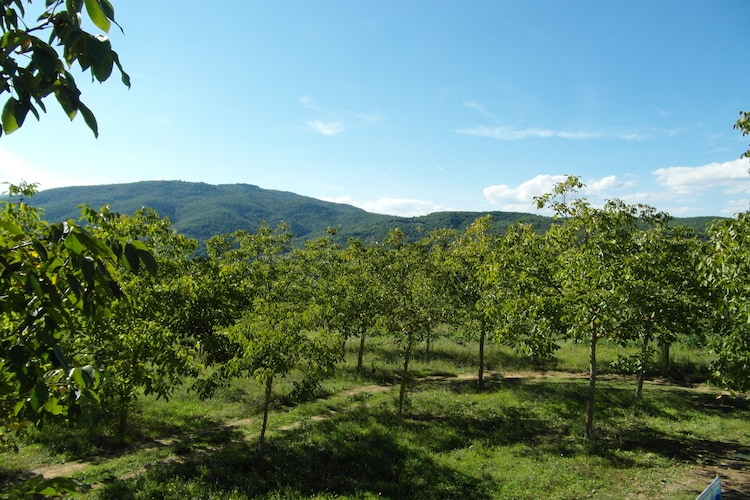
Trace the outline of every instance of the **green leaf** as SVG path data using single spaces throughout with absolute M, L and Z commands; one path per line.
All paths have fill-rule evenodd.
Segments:
M 114 62 L 117 66 L 121 74 L 121 79 L 123 84 L 130 88 L 131 84 L 129 75 L 125 72 L 119 60 L 118 54 L 114 51 L 112 51 L 111 54 Z
M 81 269 L 83 273 L 86 283 L 90 286 L 94 284 L 97 273 L 95 267 L 95 262 L 93 258 L 87 255 L 81 262 Z
M 65 239 L 65 247 L 73 253 L 76 254 L 82 254 L 84 247 L 78 236 L 81 233 L 74 232 L 70 232 Z
M 94 24 L 105 32 L 109 31 L 111 24 L 103 6 L 101 0 L 85 0 L 84 3 L 89 17 Z M 111 3 L 107 8 L 113 13 Z
M 146 269 L 149 274 L 155 277 L 157 273 L 158 268 L 156 260 L 150 252 L 146 250 L 139 250 L 140 259 L 143 265 Z
M 59 103 L 70 120 L 74 119 L 77 113 L 79 102 L 78 98 L 79 94 L 77 87 L 71 88 L 70 84 L 59 79 L 60 84 L 56 84 L 54 93 Z
M 124 263 L 128 269 L 137 274 L 140 266 L 140 261 L 137 248 L 131 243 L 127 243 L 125 246 L 124 253 L 126 260 Z
M 80 369 L 86 376 L 86 387 L 90 387 L 94 388 L 98 387 L 100 380 L 100 375 L 98 371 L 94 367 L 90 365 L 86 365 Z
M 20 226 L 8 221 L 2 220 L 0 223 L 0 228 L 10 233 L 15 236 L 19 236 L 25 233 Z
M 92 111 L 86 106 L 82 103 L 79 102 L 79 109 L 83 117 L 86 124 L 93 132 L 95 137 L 98 138 L 98 125 L 95 117 Z
M 22 125 L 29 108 L 15 98 L 10 97 L 3 108 L 1 117 L 2 123 L 2 127 L 6 134 L 9 134 L 19 129 Z
M 111 43 L 105 36 L 89 36 L 86 37 L 85 46 L 86 53 L 91 63 L 92 75 L 100 82 L 107 80 L 111 74 L 114 62 L 112 55 Z
M 36 483 L 33 488 L 28 492 L 29 494 L 47 496 L 59 497 L 68 494 L 79 492 L 79 491 L 89 489 L 90 486 L 73 479 L 61 477 L 45 479 L 41 476 L 39 476 L 42 480 Z
M 57 75 L 58 65 L 58 57 L 56 52 L 48 45 L 37 40 L 36 39 L 32 51 L 32 64 L 46 77 L 50 79 L 55 79 Z
M 47 387 L 43 380 L 39 379 L 33 389 L 30 396 L 29 401 L 33 409 L 37 412 L 48 400 L 49 396 L 49 392 Z
M 53 415 L 58 415 L 62 414 L 64 410 L 63 406 L 59 404 L 59 400 L 56 398 L 51 398 L 43 405 L 43 409 L 47 412 Z

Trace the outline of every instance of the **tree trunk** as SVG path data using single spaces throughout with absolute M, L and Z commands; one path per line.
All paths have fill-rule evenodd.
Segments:
M 596 318 L 591 321 L 591 334 L 590 341 L 589 366 L 590 370 L 589 385 L 586 412 L 584 434 L 585 439 L 589 440 L 593 440 L 593 423 L 594 417 L 595 395 L 597 370 L 596 363 L 596 347 L 598 336 Z
M 425 355 L 425 359 L 429 362 L 430 358 L 430 352 L 432 336 L 431 332 L 427 335 L 426 340 Z
M 365 333 L 364 329 L 360 334 L 360 341 L 358 353 L 357 364 L 357 372 L 361 372 L 363 368 L 363 358 L 365 346 L 366 331 Z
M 123 396 L 120 400 L 118 420 L 118 435 L 121 439 L 124 437 L 128 429 L 129 403 L 129 398 Z
M 660 364 L 663 375 L 668 375 L 671 368 L 670 349 L 671 344 L 667 341 L 661 340 L 659 341 L 660 353 Z
M 648 349 L 649 337 L 647 334 L 643 334 L 642 343 L 640 356 L 638 369 L 637 374 L 637 383 L 636 387 L 635 396 L 636 400 L 640 400 L 642 396 L 642 392 L 645 375 L 645 370 L 648 354 Z
M 258 451 L 262 452 L 264 447 L 266 428 L 267 430 L 268 415 L 272 393 L 273 376 L 270 376 L 266 382 L 264 398 L 262 427 L 261 430 L 258 447 Z
M 408 371 L 408 367 L 412 346 L 410 341 L 407 345 L 404 357 L 403 369 L 398 401 L 397 414 L 400 417 L 402 414 L 403 403 L 405 398 L 406 391 L 406 387 Z
M 640 400 L 642 396 L 642 392 L 645 374 L 644 373 L 645 371 L 643 366 L 640 366 L 637 375 L 636 384 L 635 399 Z
M 478 381 L 478 385 L 480 389 L 484 389 L 484 347 L 486 335 L 484 321 L 482 321 L 480 326 L 481 332 L 480 331 L 479 348 L 479 358 Z

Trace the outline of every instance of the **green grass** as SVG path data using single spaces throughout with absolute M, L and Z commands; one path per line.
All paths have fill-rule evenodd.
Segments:
M 735 452 L 750 456 L 750 409 L 746 398 L 717 398 L 713 392 L 658 382 L 647 383 L 642 401 L 634 400 L 632 379 L 607 377 L 598 382 L 596 422 L 597 439 L 592 444 L 582 438 L 587 380 L 579 376 L 522 378 L 491 374 L 481 392 L 475 381 L 445 378 L 475 371 L 476 344 L 440 340 L 433 345 L 429 358 L 421 351 L 415 356 L 408 398 L 401 419 L 394 414 L 400 359 L 386 340 L 375 338 L 369 341 L 364 372 L 355 373 L 356 345 L 349 346 L 344 365 L 322 384 L 317 399 L 295 404 L 281 397 L 270 419 L 267 447 L 262 455 L 255 451 L 260 424 L 261 390 L 251 381 L 237 381 L 206 403 L 182 388 L 169 403 L 143 397 L 131 421 L 134 429 L 127 440 L 118 442 L 104 426 L 95 431 L 56 428 L 56 440 L 33 434 L 19 454 L 5 454 L 1 474 L 9 478 L 42 465 L 98 455 L 104 458 L 73 475 L 78 479 L 98 485 L 83 498 L 361 498 L 613 498 L 696 498 L 702 483 L 685 480 L 695 468 L 719 463 Z M 487 348 L 487 370 L 502 372 L 530 370 L 536 366 L 509 349 L 492 345 Z M 566 343 L 548 368 L 577 374 L 587 369 L 587 346 Z M 604 344 L 599 352 L 604 370 L 622 348 Z M 342 395 L 342 391 L 368 385 L 383 385 L 383 392 Z M 706 360 L 696 352 L 697 365 L 685 357 L 681 370 L 698 373 Z M 276 387 L 280 395 L 289 391 L 295 379 L 291 376 Z M 90 444 L 64 450 L 59 449 L 84 437 Z M 224 427 L 221 422 L 249 419 L 240 426 Z M 433 374 L 443 378 L 417 379 Z

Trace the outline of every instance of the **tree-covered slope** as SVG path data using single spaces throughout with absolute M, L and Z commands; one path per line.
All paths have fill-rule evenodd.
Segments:
M 180 181 L 144 181 L 136 183 L 56 188 L 42 191 L 35 196 L 32 203 L 43 208 L 48 222 L 80 217 L 79 205 L 86 204 L 97 209 L 107 204 L 112 211 L 129 214 L 143 207 L 156 209 L 161 216 L 170 217 L 175 229 L 202 242 L 213 235 L 231 232 L 241 228 L 254 233 L 261 220 L 275 226 L 280 220 L 291 224 L 296 239 L 310 239 L 324 235 L 326 228 L 337 228 L 339 240 L 343 242 L 351 236 L 366 241 L 382 241 L 389 230 L 398 227 L 411 237 L 417 237 L 435 229 L 443 228 L 464 229 L 484 212 L 440 212 L 418 217 L 400 217 L 370 213 L 350 205 L 327 202 L 289 192 L 270 190 L 247 184 L 216 185 Z M 520 220 L 532 224 L 537 230 L 544 231 L 549 227 L 552 219 L 539 215 L 511 212 L 490 212 L 495 220 L 492 232 L 503 232 L 508 225 Z M 699 234 L 703 233 L 706 223 L 714 218 L 679 219 L 677 223 L 694 227 Z

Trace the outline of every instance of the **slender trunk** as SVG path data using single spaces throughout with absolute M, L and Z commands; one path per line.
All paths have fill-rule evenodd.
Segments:
M 361 372 L 363 368 L 363 358 L 365 346 L 366 331 L 362 330 L 360 334 L 360 341 L 357 362 L 357 372 Z
M 120 402 L 119 408 L 118 423 L 118 434 L 120 438 L 124 437 L 128 429 L 129 403 L 129 397 L 121 397 Z
M 431 340 L 432 338 L 431 331 L 427 336 L 426 340 L 425 357 L 428 362 L 430 359 L 430 354 Z
M 590 373 L 585 422 L 584 435 L 585 439 L 589 440 L 593 440 L 593 423 L 594 417 L 595 395 L 597 370 L 596 363 L 596 347 L 598 336 L 596 318 L 591 321 L 590 353 L 589 354 L 589 365 Z
M 635 399 L 639 401 L 642 397 L 642 392 L 644 380 L 644 368 L 641 366 L 638 371 L 637 376 L 636 382 Z
M 264 398 L 262 427 L 261 430 L 258 447 L 258 451 L 261 453 L 264 447 L 266 429 L 267 429 L 268 416 L 272 392 L 273 376 L 269 376 L 266 382 Z
M 665 340 L 659 340 L 660 354 L 660 362 L 662 374 L 666 376 L 669 372 L 671 368 L 670 349 L 671 344 Z
M 648 352 L 649 335 L 644 334 L 642 340 L 641 350 L 637 375 L 635 396 L 636 400 L 640 400 L 642 396 L 642 392 L 645 375 L 645 368 L 647 360 Z
M 478 381 L 478 385 L 480 389 L 484 389 L 484 348 L 486 335 L 485 328 L 485 324 L 484 320 L 480 323 L 480 327 L 479 352 L 479 360 Z
M 408 371 L 408 367 L 412 346 L 410 340 L 407 344 L 406 350 L 404 354 L 404 359 L 402 375 L 398 401 L 397 414 L 400 417 L 402 414 L 403 403 L 405 398 L 406 392 L 406 387 Z

